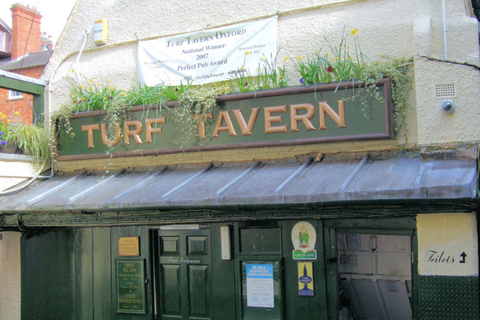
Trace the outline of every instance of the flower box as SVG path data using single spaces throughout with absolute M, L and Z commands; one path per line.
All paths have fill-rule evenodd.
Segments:
M 366 97 L 369 104 L 367 108 L 358 101 L 358 96 L 363 94 L 363 84 L 358 82 L 346 82 L 284 88 L 219 96 L 217 100 L 218 107 L 212 114 L 203 116 L 198 122 L 195 135 L 185 140 L 183 124 L 176 121 L 172 116 L 172 109 L 179 107 L 177 102 L 170 102 L 165 105 L 152 107 L 138 106 L 130 108 L 122 124 L 123 135 L 118 127 L 114 137 L 112 128 L 109 136 L 109 121 L 105 112 L 98 111 L 74 114 L 69 121 L 73 135 L 68 134 L 58 126 L 58 160 L 90 159 L 107 157 L 109 152 L 114 156 L 131 156 L 244 148 L 297 145 L 328 142 L 373 139 L 393 139 L 390 83 L 387 78 L 377 84 L 380 100 L 372 97 Z

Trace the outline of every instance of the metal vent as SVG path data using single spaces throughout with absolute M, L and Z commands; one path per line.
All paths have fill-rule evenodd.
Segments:
M 455 97 L 455 84 L 437 84 L 436 87 L 436 97 L 439 98 Z

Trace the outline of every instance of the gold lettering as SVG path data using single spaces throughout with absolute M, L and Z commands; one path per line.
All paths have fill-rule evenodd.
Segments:
M 319 107 L 320 125 L 319 129 L 323 130 L 326 129 L 326 118 L 325 113 L 327 113 L 335 122 L 338 126 L 340 128 L 346 128 L 345 117 L 345 101 L 343 100 L 338 100 L 338 114 L 334 111 L 328 103 L 327 101 L 319 102 Z
M 282 105 L 284 106 L 276 106 L 266 107 L 264 108 L 265 128 L 265 133 L 279 133 L 284 132 L 285 134 L 288 130 L 286 124 L 282 126 L 272 126 L 272 123 L 281 123 L 282 121 L 282 115 L 272 116 L 272 113 L 285 112 L 286 112 L 286 105 Z
M 160 118 L 147 119 L 146 122 L 146 130 L 145 128 L 146 134 L 146 143 L 153 143 L 153 134 L 156 133 L 162 134 L 162 130 L 161 126 L 155 127 L 155 128 L 151 125 L 154 124 L 154 125 L 161 124 L 165 124 L 165 117 Z
M 93 130 L 99 130 L 99 124 L 97 123 L 98 124 L 88 125 L 82 125 L 81 129 L 83 133 L 84 132 L 87 131 L 88 136 L 88 148 L 94 148 Z
M 204 116 L 198 116 L 198 122 L 199 120 L 198 127 L 198 135 L 199 139 L 206 139 L 205 120 L 206 119 L 212 119 L 213 116 L 212 113 L 209 113 Z
M 110 145 L 114 146 L 119 143 L 120 139 L 120 129 L 118 125 L 115 125 L 115 139 L 112 143 L 108 138 L 107 131 L 107 124 L 101 124 L 101 131 L 102 141 L 104 144 L 105 145 Z
M 141 144 L 143 143 L 140 138 L 139 134 L 143 131 L 143 126 L 141 122 L 137 120 L 133 120 L 131 121 L 125 121 L 124 126 L 124 143 L 127 145 L 131 144 L 130 143 L 130 136 L 132 136 L 137 144 Z M 134 126 L 137 127 L 133 130 L 130 129 L 130 126 Z
M 219 137 L 219 132 L 222 131 L 228 131 L 230 136 L 235 136 L 237 135 L 233 126 L 233 124 L 229 115 L 228 111 L 221 111 L 218 116 L 213 135 L 213 137 Z M 225 121 L 226 126 L 221 126 L 223 122 L 223 118 Z
M 291 120 L 291 131 L 293 132 L 297 132 L 299 131 L 298 126 L 298 122 L 302 121 L 304 124 L 307 130 L 315 130 L 315 128 L 312 124 L 310 120 L 314 117 L 315 111 L 314 106 L 311 104 L 294 104 L 290 106 Z M 300 109 L 306 110 L 306 114 L 303 114 L 299 115 L 298 112 Z
M 233 112 L 242 132 L 242 135 L 252 135 L 253 128 L 257 118 L 260 108 L 252 108 L 252 111 L 247 125 L 241 109 L 237 109 L 233 110 Z

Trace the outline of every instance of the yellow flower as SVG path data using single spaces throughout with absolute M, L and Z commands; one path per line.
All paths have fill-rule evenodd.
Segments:
M 351 35 L 355 36 L 358 32 L 359 30 L 360 29 L 356 28 L 351 31 Z
M 338 60 L 340 58 L 336 57 L 335 56 L 335 60 Z
M 327 57 L 329 56 L 328 52 L 324 55 Z
M 90 79 L 87 81 L 92 82 L 93 82 L 93 79 Z
M 250 53 L 251 52 L 247 51 L 246 50 L 245 55 L 249 55 Z
M 85 86 L 81 85 L 81 89 L 84 89 L 84 87 Z
M 297 58 L 299 61 L 303 59 L 301 58 L 303 57 L 299 56 Z
M 17 110 L 16 112 L 15 110 L 14 115 L 19 115 L 20 114 Z M 5 115 L 2 115 L 2 117 L 5 117 Z
M 96 85 L 99 87 L 102 85 L 100 83 Z
M 349 46 L 347 46 L 346 49 L 349 50 Z
M 127 94 L 124 92 L 122 92 L 121 95 L 124 96 Z
M 72 69 L 71 72 L 74 73 L 75 71 L 76 70 Z
M 264 61 L 264 59 L 265 58 L 261 57 L 261 60 Z
M 24 135 L 28 135 L 28 132 L 27 131 L 23 132 L 26 134 Z
M 288 59 L 288 57 L 284 57 L 284 61 L 287 61 Z

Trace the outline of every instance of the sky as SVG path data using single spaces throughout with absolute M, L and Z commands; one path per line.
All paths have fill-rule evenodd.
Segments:
M 76 0 L 0 0 L 0 18 L 12 28 L 11 10 L 10 9 L 13 4 L 19 3 L 26 5 L 36 6 L 38 12 L 42 15 L 41 24 L 41 31 L 46 33 L 52 36 L 53 43 L 55 44 L 59 37 L 73 8 Z

